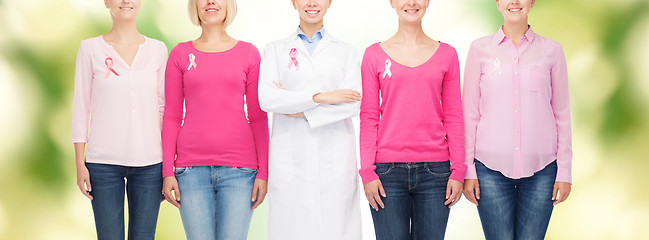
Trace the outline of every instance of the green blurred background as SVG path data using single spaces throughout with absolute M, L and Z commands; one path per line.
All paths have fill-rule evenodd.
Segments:
M 649 0 L 538 0 L 530 16 L 530 23 L 537 33 L 558 41 L 563 45 L 568 62 L 571 91 L 574 159 L 573 164 L 573 191 L 568 201 L 555 208 L 547 239 L 646 239 L 646 228 L 649 221 L 649 173 L 649 164 L 642 151 L 649 148 L 649 20 Z M 101 0 L 0 0 L 0 134 L 0 152 L 7 154 L 0 162 L 3 169 L 0 175 L 0 239 L 95 239 L 94 224 L 90 203 L 76 188 L 73 148 L 70 135 L 75 59 L 80 40 L 103 34 L 111 28 L 110 17 Z M 427 34 L 456 46 L 462 63 L 471 40 L 495 32 L 503 22 L 493 0 L 432 1 L 424 24 Z M 396 19 L 386 0 L 334 0 L 326 21 L 328 28 L 340 38 L 356 45 L 360 52 L 371 43 L 388 38 L 396 29 Z M 267 42 L 287 36 L 297 27 L 297 17 L 288 0 L 239 0 L 239 15 L 229 30 L 234 37 L 254 43 L 262 51 Z M 188 23 L 185 0 L 143 0 L 138 22 L 139 29 L 144 35 L 164 41 L 170 49 L 179 42 L 196 38 L 201 30 Z M 447 239 L 482 239 L 481 230 L 476 209 L 464 199 L 452 212 L 447 233 Z M 166 202 L 162 207 L 158 225 L 157 239 L 184 239 L 184 234 L 178 211 Z M 267 210 L 265 204 L 254 214 L 249 239 L 265 239 Z M 368 212 L 363 210 L 365 239 L 373 239 Z

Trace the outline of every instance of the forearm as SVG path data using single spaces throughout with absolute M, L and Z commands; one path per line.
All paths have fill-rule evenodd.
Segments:
M 313 101 L 313 95 L 318 92 L 314 90 L 298 91 L 291 91 L 278 88 L 274 86 L 261 86 L 259 90 L 259 102 L 261 107 L 264 111 L 283 114 L 289 114 L 303 112 L 319 105 L 319 104 Z
M 303 113 L 308 121 L 311 128 L 315 128 L 323 126 L 344 120 L 358 115 L 359 110 L 360 106 L 360 102 L 355 102 L 351 103 L 343 103 L 331 105 L 329 104 L 322 104 Z
M 268 166 L 269 144 L 269 137 L 268 120 L 264 112 L 262 117 L 257 117 L 255 120 L 251 119 L 250 124 L 251 129 L 253 133 L 256 149 L 258 171 L 257 178 L 265 180 L 269 179 L 268 178 Z
M 85 149 L 86 143 L 80 142 L 76 142 L 78 143 L 74 143 L 75 155 L 75 163 L 77 167 L 84 166 L 85 168 Z
M 375 110 L 373 107 L 371 112 L 366 106 L 362 106 L 360 114 L 360 135 L 359 139 L 360 161 L 361 168 L 359 171 L 363 183 L 365 183 L 378 179 L 378 175 L 374 172 L 376 168 L 375 165 L 376 159 L 378 132 L 378 121 L 379 119 L 378 106 Z

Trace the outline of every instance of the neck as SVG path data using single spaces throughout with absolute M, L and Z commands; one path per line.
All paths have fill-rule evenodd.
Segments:
M 107 36 L 113 41 L 126 42 L 139 41 L 141 38 L 141 34 L 138 32 L 135 20 L 131 21 L 120 21 L 113 18 L 113 25 L 111 30 L 103 36 Z
M 225 29 L 226 29 L 224 25 L 222 24 L 218 25 L 201 25 L 202 30 L 201 35 L 197 40 L 202 41 L 209 42 L 220 41 L 229 40 L 230 38 Z
M 524 34 L 528 31 L 529 27 L 527 20 L 516 23 L 505 22 L 503 26 L 503 31 L 506 36 L 513 40 L 518 41 L 522 38 Z
M 413 44 L 418 42 L 423 39 L 428 38 L 422 29 L 422 25 L 421 21 L 414 23 L 405 23 L 400 21 L 399 24 L 398 30 L 394 37 L 398 41 L 408 44 Z
M 299 27 L 309 39 L 312 39 L 313 35 L 319 31 L 323 26 L 323 21 L 321 21 L 317 23 L 308 23 L 304 21 L 301 18 Z

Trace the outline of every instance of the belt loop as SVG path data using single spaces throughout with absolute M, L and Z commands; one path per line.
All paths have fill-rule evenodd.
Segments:
M 390 163 L 390 168 L 395 168 L 395 163 L 393 162 Z

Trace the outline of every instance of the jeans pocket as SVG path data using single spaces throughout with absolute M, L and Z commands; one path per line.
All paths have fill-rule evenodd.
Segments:
M 437 163 L 427 164 L 429 165 L 425 167 L 426 171 L 436 177 L 441 177 L 446 178 L 450 176 L 451 175 L 450 166 L 449 164 L 444 164 L 449 162 L 439 162 L 441 163 Z
M 243 173 L 256 173 L 257 171 L 256 169 L 241 167 L 234 167 L 235 170 Z
M 175 177 L 180 177 L 182 176 L 190 170 L 191 170 L 191 167 L 175 167 L 174 172 Z
M 377 175 L 382 176 L 387 174 L 391 171 L 392 167 L 391 168 L 390 164 L 382 164 L 378 163 L 374 165 L 376 166 L 375 172 Z

